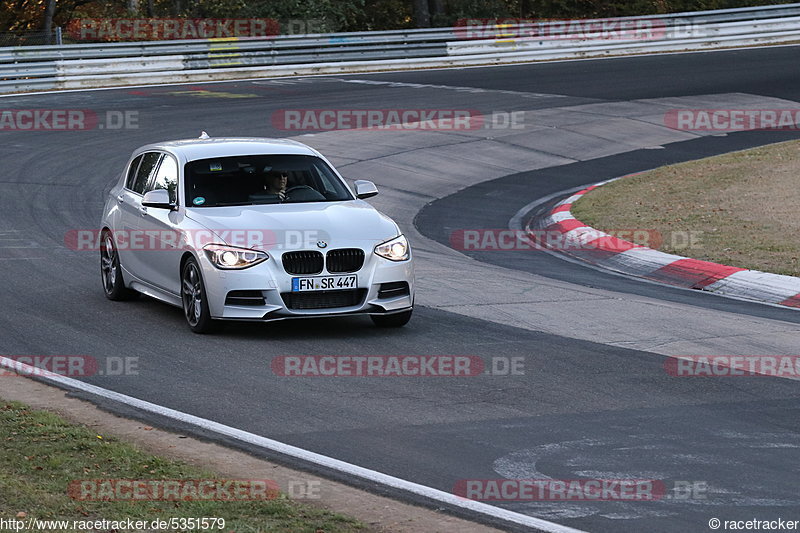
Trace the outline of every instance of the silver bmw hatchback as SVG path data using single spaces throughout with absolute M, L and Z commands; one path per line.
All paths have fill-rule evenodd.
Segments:
M 411 317 L 414 299 L 414 268 L 409 244 L 396 223 L 363 200 L 378 193 L 371 181 L 355 180 L 353 193 L 339 173 L 319 152 L 304 144 L 288 140 L 249 138 L 209 138 L 205 133 L 198 139 L 172 141 L 144 146 L 134 152 L 107 199 L 99 233 L 103 291 L 110 300 L 124 300 L 141 293 L 182 308 L 189 326 L 195 333 L 209 332 L 221 320 L 269 321 L 278 319 L 367 314 L 377 326 L 396 327 L 405 325 Z

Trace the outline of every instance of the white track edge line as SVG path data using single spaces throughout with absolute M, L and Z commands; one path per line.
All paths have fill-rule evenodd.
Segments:
M 155 404 L 71 378 L 47 372 L 43 373 L 42 369 L 0 356 L 0 366 L 15 370 L 22 374 L 36 375 L 42 379 L 63 385 L 124 404 L 142 410 L 230 437 L 238 441 L 250 444 L 296 458 L 362 479 L 405 491 L 442 503 L 520 525 L 535 527 L 550 533 L 587 533 L 580 530 L 464 498 L 436 489 L 385 474 L 277 441 L 222 424 Z

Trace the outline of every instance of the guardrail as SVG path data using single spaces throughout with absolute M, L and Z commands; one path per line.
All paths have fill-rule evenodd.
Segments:
M 38 46 L 0 48 L 0 92 L 8 92 L 233 79 L 300 74 L 318 74 L 441 66 L 468 65 L 606 56 L 667 51 L 683 51 L 800 41 L 800 3 L 724 10 L 610 19 L 581 20 L 571 24 L 559 21 L 494 24 L 488 21 L 450 28 L 280 36 L 269 38 L 243 38 Z M 630 38 L 630 32 L 615 32 L 614 28 L 637 27 L 653 30 L 639 38 Z

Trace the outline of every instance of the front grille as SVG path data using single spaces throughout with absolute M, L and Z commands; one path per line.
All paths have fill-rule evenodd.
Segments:
M 410 294 L 409 286 L 407 282 L 389 282 L 387 283 L 382 283 L 379 288 L 378 295 L 378 299 L 384 299 L 402 296 L 406 296 Z
M 355 248 L 353 249 L 340 249 L 332 250 L 327 253 L 326 265 L 328 272 L 333 273 L 349 273 L 358 271 L 363 266 L 365 257 L 364 251 L 360 249 Z
M 321 252 L 315 251 L 296 251 L 292 252 L 283 253 L 282 260 L 285 271 L 290 274 L 304 275 L 309 274 L 317 274 L 322 272 L 323 268 L 323 256 Z
M 228 292 L 224 305 L 249 306 L 264 306 L 266 302 L 262 292 L 257 290 L 237 290 Z
M 344 289 L 346 290 L 323 291 L 295 292 L 289 292 L 281 294 L 283 301 L 288 309 L 302 310 L 303 309 L 326 309 L 356 306 L 362 303 L 366 295 L 367 289 Z

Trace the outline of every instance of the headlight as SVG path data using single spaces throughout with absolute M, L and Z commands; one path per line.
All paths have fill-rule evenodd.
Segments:
M 392 261 L 401 261 L 409 259 L 409 247 L 407 239 L 402 235 L 376 246 L 374 252 L 378 255 Z
M 267 253 L 260 251 L 217 244 L 208 244 L 203 248 L 208 258 L 217 268 L 224 269 L 242 269 L 250 267 L 267 260 L 269 257 Z

